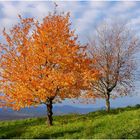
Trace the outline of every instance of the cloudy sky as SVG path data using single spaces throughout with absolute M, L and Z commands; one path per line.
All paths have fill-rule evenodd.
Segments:
M 115 1 L 100 2 L 94 1 L 61 1 L 57 1 L 58 6 L 58 10 L 61 11 L 70 12 L 71 14 L 72 27 L 77 30 L 76 31 L 76 32 L 79 36 L 80 41 L 82 42 L 86 42 L 86 39 L 87 35 L 88 35 L 94 31 L 94 28 L 104 20 L 107 19 L 118 19 L 116 20 L 122 19 L 127 20 L 133 29 L 139 34 L 140 34 L 140 2 L 128 1 L 121 1 L 123 2 Z M 0 1 L 0 41 L 3 41 L 1 34 L 4 27 L 8 29 L 18 22 L 18 14 L 22 15 L 24 17 L 34 17 L 40 20 L 47 15 L 49 11 L 53 11 L 54 7 L 54 2 L 50 1 L 41 2 L 33 1 L 14 1 L 8 2 Z M 133 97 L 125 97 L 121 99 L 114 100 L 111 102 L 114 102 L 115 106 L 127 105 L 132 104 L 139 103 L 140 98 L 140 94 L 139 93 Z M 103 101 L 99 101 L 95 106 L 101 106 L 103 105 Z M 138 89 L 139 81 L 136 86 L 136 90 L 139 91 L 139 87 Z
M 129 2 L 125 1 L 120 2 L 118 1 L 111 1 L 113 2 L 105 1 L 101 2 L 97 1 L 67 1 L 69 2 L 63 1 L 57 1 L 58 6 L 58 10 L 61 11 L 70 12 L 71 14 L 71 19 L 73 27 L 74 28 L 76 29 L 76 33 L 79 34 L 80 38 L 85 39 L 84 37 L 92 31 L 96 25 L 100 23 L 105 19 L 111 18 L 124 19 L 130 22 L 135 30 L 140 31 L 140 25 L 139 27 L 140 19 L 140 2 L 128 1 Z M 22 15 L 24 17 L 34 17 L 40 20 L 47 15 L 48 11 L 53 11 L 54 7 L 54 2 L 52 1 L 39 2 L 37 1 L 22 1 L 6 2 L 0 1 L 0 22 L 1 20 L 0 33 L 4 27 L 8 28 L 15 24 L 18 20 L 18 14 Z

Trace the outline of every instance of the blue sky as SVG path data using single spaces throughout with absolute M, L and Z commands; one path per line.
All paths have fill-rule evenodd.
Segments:
M 76 32 L 79 36 L 79 40 L 82 42 L 86 42 L 87 36 L 93 32 L 95 27 L 100 24 L 103 20 L 108 19 L 127 20 L 131 28 L 133 28 L 140 36 L 140 2 L 130 1 L 120 1 L 122 2 L 116 1 L 84 1 L 57 1 L 58 6 L 58 10 L 61 11 L 70 12 L 71 14 L 72 27 L 77 30 L 76 31 Z M 8 29 L 16 23 L 17 23 L 18 19 L 18 14 L 22 15 L 24 17 L 34 17 L 41 21 L 43 17 L 45 17 L 48 13 L 48 12 L 53 10 L 54 6 L 53 2 L 51 1 L 40 2 L 38 1 L 14 1 L 8 2 L 0 1 L 0 41 L 4 41 L 1 35 L 4 27 Z M 140 93 L 138 93 L 140 90 L 139 86 L 140 82 L 136 80 L 136 89 L 137 93 L 138 94 L 133 97 L 125 97 L 120 99 L 113 100 L 111 101 L 114 106 L 122 106 L 140 103 Z M 101 100 L 95 104 L 91 106 L 103 106 L 104 102 Z M 140 71 L 140 62 L 138 65 Z M 88 105 L 86 106 L 90 106 L 92 105 Z M 66 104 L 66 102 L 63 103 Z

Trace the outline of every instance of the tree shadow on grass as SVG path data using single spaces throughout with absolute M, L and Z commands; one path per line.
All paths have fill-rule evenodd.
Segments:
M 24 133 L 25 127 L 21 128 L 15 128 L 2 133 L 0 133 L 0 137 L 1 139 L 5 139 L 6 137 L 6 139 L 18 137 L 23 133 Z
M 65 131 L 57 132 L 50 134 L 46 133 L 48 134 L 41 134 L 38 136 L 33 138 L 36 139 L 48 139 L 52 138 L 50 139 L 62 138 L 67 134 L 69 136 L 73 135 L 72 134 L 81 132 L 81 130 L 69 130 Z
M 99 122 L 99 123 L 93 126 L 89 125 L 90 126 L 83 126 L 76 128 L 71 129 L 73 130 L 66 130 L 62 131 L 62 129 L 60 132 L 56 132 L 48 133 L 50 132 L 43 134 L 41 134 L 36 137 L 33 138 L 36 139 L 55 139 L 60 138 L 73 139 L 88 138 L 90 139 L 94 137 L 94 133 L 95 135 L 97 131 L 96 130 L 96 129 L 101 127 L 102 125 L 103 124 Z M 77 136 L 76 134 L 77 132 Z
M 34 126 L 40 124 L 41 121 L 43 121 L 43 119 L 37 119 L 39 120 L 33 119 L 35 120 L 29 119 L 27 120 L 23 120 L 23 121 L 22 123 L 18 123 L 14 122 L 16 123 L 13 122 L 12 124 L 8 124 L 3 126 L 0 126 L 0 138 L 11 138 L 18 137 L 22 135 L 22 133 L 24 133 L 26 128 L 30 126 Z
M 2 126 L 0 126 L 0 139 L 15 138 L 20 138 L 25 132 L 28 127 L 33 126 L 40 125 L 40 122 L 38 118 L 38 120 L 34 120 L 30 119 L 26 121 L 25 119 L 22 123 L 18 122 L 20 123 L 15 123 L 17 122 L 7 125 L 9 124 Z M 76 130 L 76 129 L 74 130 L 69 130 L 65 131 L 46 133 L 47 134 L 38 135 L 38 137 L 35 136 L 34 138 L 52 138 L 63 137 L 66 133 L 70 135 L 74 133 L 80 132 L 80 130 Z M 45 123 L 44 119 L 39 118 L 44 122 L 42 123 Z

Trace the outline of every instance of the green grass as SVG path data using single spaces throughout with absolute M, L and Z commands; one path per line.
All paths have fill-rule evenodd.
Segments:
M 80 139 L 84 138 L 89 139 L 98 138 L 102 139 L 107 138 L 121 138 L 119 139 L 128 138 L 140 138 L 140 106 L 134 107 L 120 108 L 112 110 L 109 114 L 104 111 L 98 111 L 83 115 L 71 114 L 70 115 L 56 116 L 54 118 L 54 126 L 50 127 L 49 128 L 46 124 L 46 119 L 44 118 L 37 118 L 21 120 L 13 121 L 4 121 L 0 122 L 0 138 L 40 138 L 38 139 L 45 138 L 50 138 L 69 139 L 67 138 L 75 139 L 79 138 Z

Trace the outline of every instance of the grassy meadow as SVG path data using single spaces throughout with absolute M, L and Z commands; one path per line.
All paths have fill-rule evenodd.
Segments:
M 54 126 L 50 127 L 49 128 L 46 124 L 46 118 L 34 118 L 21 120 L 9 121 L 1 121 L 0 124 L 0 138 L 39 138 L 39 139 L 43 138 L 68 139 L 68 138 L 75 139 L 80 139 L 85 138 L 87 139 L 98 138 L 102 139 L 107 138 L 140 138 L 140 106 L 135 106 L 137 107 L 132 107 L 120 108 L 111 110 L 109 114 L 104 111 L 98 111 L 89 113 L 84 115 L 72 114 L 60 116 L 55 116 L 54 119 Z

